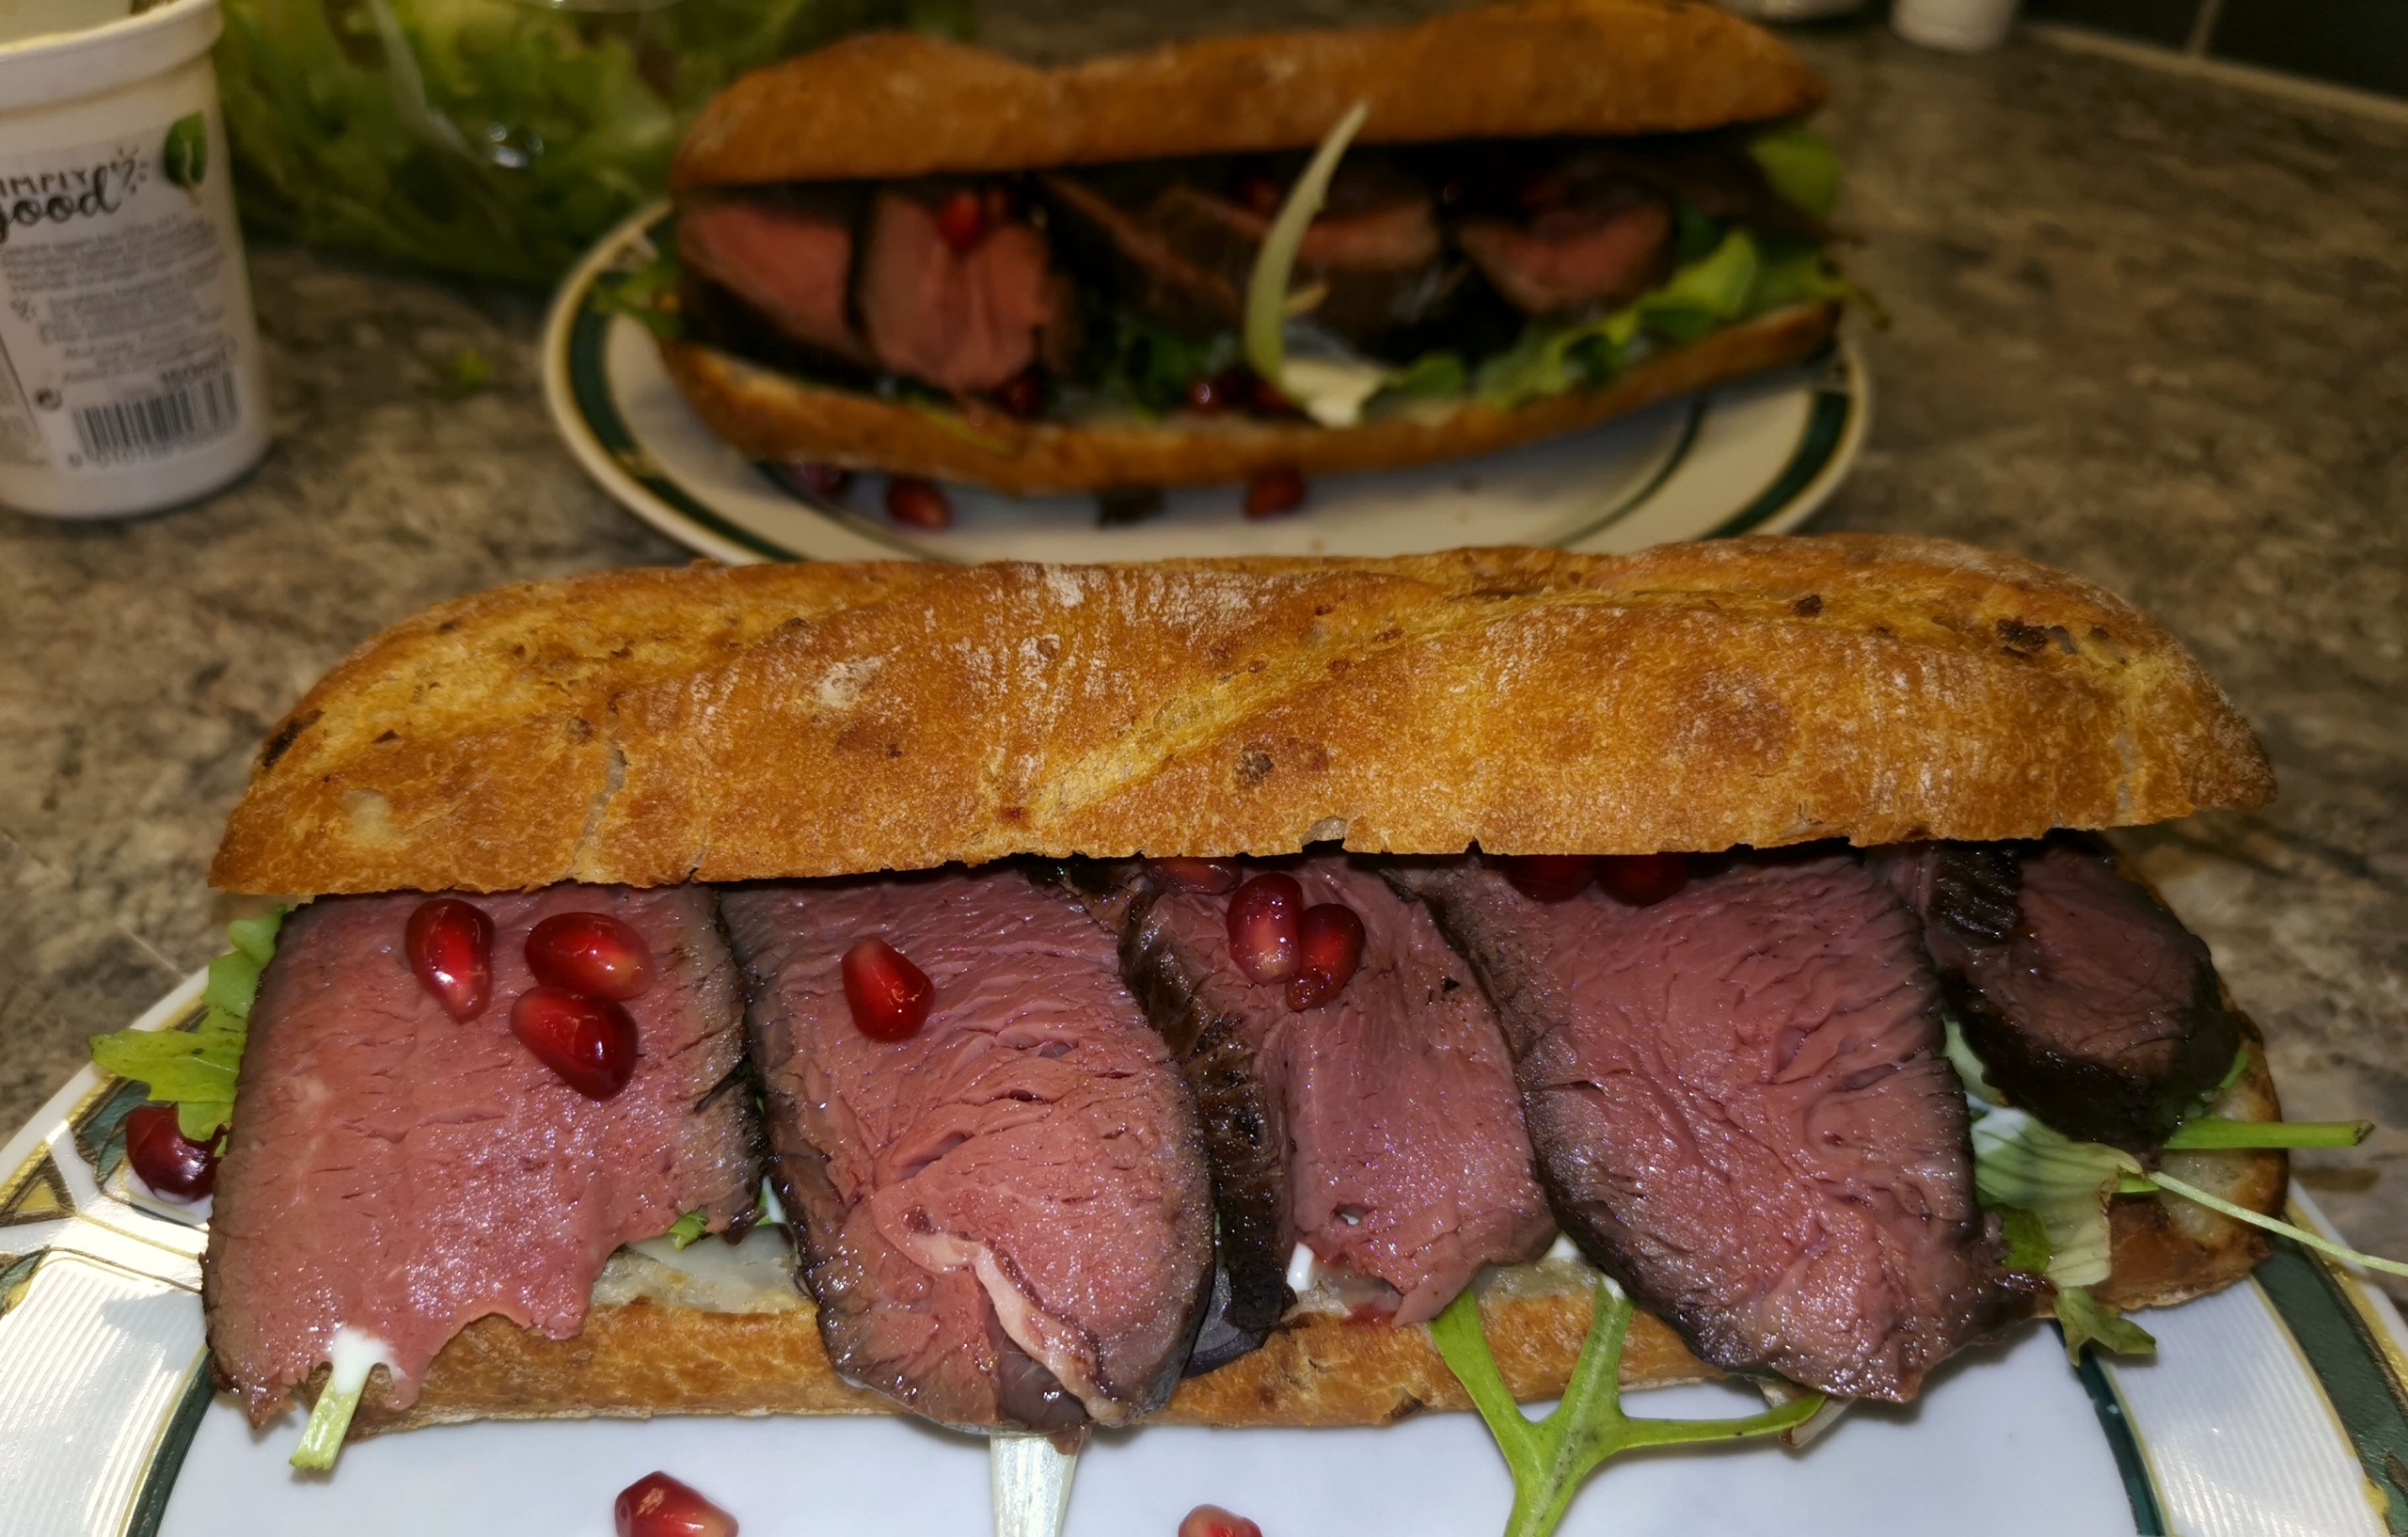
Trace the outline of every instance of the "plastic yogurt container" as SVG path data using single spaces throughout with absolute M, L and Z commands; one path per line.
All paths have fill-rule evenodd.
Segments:
M 253 467 L 267 447 L 269 401 L 230 186 L 225 135 L 208 51 L 223 26 L 217 0 L 176 0 L 130 15 L 126 0 L 0 0 L 0 505 L 57 517 L 141 514 L 191 499 L 222 486 Z

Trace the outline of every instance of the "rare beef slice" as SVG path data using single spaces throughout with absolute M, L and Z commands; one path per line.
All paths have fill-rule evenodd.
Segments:
M 647 890 L 562 884 L 527 895 L 466 895 L 494 922 L 493 996 L 480 1015 L 455 1022 L 413 974 L 403 945 L 420 894 L 321 898 L 287 918 L 252 1010 L 228 1147 L 216 1183 L 204 1286 L 210 1342 L 219 1378 L 242 1396 L 255 1423 L 265 1422 L 326 1356 L 335 1331 L 345 1326 L 379 1339 L 390 1352 L 388 1406 L 415 1402 L 428 1363 L 461 1326 L 493 1313 L 560 1339 L 580 1331 L 595 1276 L 618 1245 L 664 1232 L 687 1212 L 703 1211 L 713 1231 L 750 1222 L 758 1187 L 750 1096 L 739 1089 L 742 1002 L 709 887 Z M 624 1090 L 600 1102 L 575 1092 L 509 1033 L 510 1002 L 534 983 L 523 958 L 527 936 L 541 918 L 579 910 L 605 912 L 633 926 L 656 958 L 654 985 L 625 1006 L 638 1027 L 638 1063 Z
M 1163 1403 L 1183 1367 L 1212 1269 L 1211 1192 L 1195 1109 L 1164 1048 L 1119 980 L 1111 938 L 1070 901 L 1007 867 L 974 872 L 734 887 L 724 898 L 728 925 L 750 988 L 750 1031 L 766 1090 L 776 1178 L 800 1236 L 823 1337 L 837 1370 L 927 1418 L 962 1428 L 1058 1430 L 1127 1422 Z M 844 953 L 873 938 L 895 947 L 933 982 L 933 1009 L 916 1033 L 900 1042 L 873 1039 L 854 1022 L 840 975 Z
M 1230 1325 L 1253 1333 L 1271 1328 L 1292 1300 L 1283 1277 L 1300 1242 L 1327 1268 L 1381 1284 L 1367 1304 L 1407 1324 L 1433 1317 L 1467 1284 L 1479 1264 L 1529 1259 L 1551 1233 L 1496 1016 L 1424 910 L 1400 897 L 1378 874 L 1338 854 L 1282 864 L 1302 884 L 1306 903 L 1343 902 L 1364 921 L 1367 938 L 1358 971 L 1333 1000 L 1301 1012 L 1289 1008 L 1282 985 L 1251 983 L 1229 959 L 1226 894 L 1152 890 L 1142 875 L 1118 903 L 1124 967 L 1138 996 L 1180 1059 L 1202 1108 L 1213 1162 Z
M 1652 907 L 1630 907 L 1592 888 L 1564 903 L 1538 903 L 1478 862 L 1401 867 L 1397 879 L 1430 901 L 1496 1001 L 1514 1053 L 1527 1121 L 1557 1216 L 1586 1254 L 1684 1335 L 1702 1357 L 1731 1371 L 1769 1371 L 1834 1394 L 1908 1401 L 1940 1359 L 2026 1308 L 2025 1280 L 2004 1273 L 1996 1225 L 1975 1206 L 1966 1102 L 1941 1051 L 1938 983 L 1925 960 L 1912 913 L 1851 855 L 1734 861 Z
M 2068 1136 L 2138 1151 L 2155 1149 L 2230 1067 L 2241 1043 L 2240 1021 L 2226 1005 L 2207 946 L 2144 887 L 2119 874 L 2108 850 L 2091 840 L 2061 835 L 2043 844 L 1925 844 L 1876 850 L 1871 863 L 1924 917 L 1924 934 L 1963 1032 L 1995 1089 Z

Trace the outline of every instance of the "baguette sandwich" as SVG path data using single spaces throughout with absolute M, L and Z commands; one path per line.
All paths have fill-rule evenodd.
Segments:
M 1420 1324 L 1472 1287 L 1506 1383 L 1525 1400 L 1560 1392 L 1607 1271 L 1642 1306 L 1621 1366 L 1634 1386 L 1742 1372 L 1848 1397 L 1906 1399 L 1950 1351 L 2079 1296 L 2104 1312 L 2173 1304 L 2242 1277 L 2264 1252 L 2257 1230 L 2173 1196 L 2087 1191 L 2087 1219 L 2042 1212 L 2052 1247 L 1976 1167 L 1964 1079 L 2025 1114 L 2257 1212 L 2282 1199 L 2279 1150 L 2179 1151 L 2190 1118 L 2280 1119 L 2263 1055 L 2193 936 L 2084 833 L 2267 800 L 2266 761 L 2213 682 L 2142 613 L 2061 572 L 1937 541 L 1838 535 L 1668 547 L 1626 559 L 1496 549 L 1375 561 L 1274 559 L 1088 567 L 816 564 L 632 571 L 499 590 L 446 604 L 379 635 L 315 687 L 267 740 L 211 872 L 228 892 L 299 895 L 252 1004 L 204 1273 L 214 1369 L 261 1421 L 295 1397 L 359 1400 L 353 1434 L 484 1418 L 908 1411 L 981 1430 L 1175 1420 L 1225 1426 L 1376 1424 L 1469 1401 Z M 544 926 L 601 916 L 640 937 L 644 987 L 593 981 L 632 1032 L 614 1088 L 543 1034 L 564 1019 Z M 484 938 L 483 995 L 443 990 L 476 969 L 418 932 L 445 905 Z M 1280 902 L 1306 904 L 1286 981 L 1269 966 Z
M 1806 357 L 1830 340 L 1844 287 L 1822 255 L 1837 172 L 1827 145 L 1784 126 L 1819 103 L 1822 88 L 1780 41 L 1724 12 L 1664 0 L 1525 0 L 1398 28 L 1223 38 L 1044 70 L 926 35 L 866 34 L 745 77 L 705 107 L 676 156 L 673 255 L 645 285 L 669 370 L 704 420 L 750 457 L 944 477 L 1019 492 L 1121 490 L 1395 467 L 1486 452 L 1577 429 L 1681 392 Z

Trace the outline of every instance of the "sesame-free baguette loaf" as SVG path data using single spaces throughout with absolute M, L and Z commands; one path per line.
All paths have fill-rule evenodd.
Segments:
M 917 33 L 863 33 L 745 76 L 707 104 L 682 144 L 672 171 L 672 188 L 998 172 L 1082 164 L 1311 147 L 1357 101 L 1370 103 L 1363 144 L 1677 133 L 1796 117 L 1822 102 L 1821 86 L 1785 45 L 1761 29 L 1694 0 L 1524 0 L 1389 28 L 1332 29 L 1207 39 L 1051 69 L 1031 68 L 974 47 Z
M 531 888 L 564 879 L 649 885 L 920 868 L 1010 856 L 1282 854 L 1320 840 L 1391 853 L 1706 850 L 1819 840 L 1997 839 L 2139 823 L 2265 801 L 2273 788 L 2263 753 L 2218 688 L 2159 626 L 2090 583 L 2022 560 L 1934 540 L 1842 534 L 1671 546 L 1623 558 L 1502 548 L 1376 560 L 1264 558 L 1090 567 L 910 563 L 637 570 L 500 589 L 439 606 L 372 639 L 310 691 L 266 742 L 211 870 L 225 890 L 269 894 Z

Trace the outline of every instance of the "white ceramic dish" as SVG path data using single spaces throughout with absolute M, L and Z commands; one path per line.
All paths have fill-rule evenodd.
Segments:
M 958 1537 L 990 1529 L 987 1459 L 982 1442 L 890 1419 L 717 1419 L 467 1425 L 385 1437 L 348 1448 L 333 1478 L 295 1476 L 284 1463 L 299 1426 L 292 1418 L 259 1434 L 207 1386 L 197 1257 L 205 1234 L 190 1215 L 149 1201 L 126 1184 L 116 1125 L 141 1089 L 87 1069 L 0 1151 L 0 1537 L 254 1537 L 261 1532 L 410 1537 L 473 1531 L 562 1537 L 605 1533 L 615 1491 L 656 1467 L 694 1482 L 738 1514 L 748 1537 L 852 1533 Z M 1947 1532 L 1965 1537 L 2178 1531 L 2186 1537 L 2372 1537 L 2408 1526 L 2408 1358 L 2393 1308 L 2357 1275 L 2285 1244 L 2249 1283 L 2144 1320 L 2162 1343 L 2156 1361 L 2068 1369 L 2054 1333 L 2039 1326 L 1951 1364 L 1909 1409 L 1857 1408 L 1803 1453 L 1762 1443 L 1609 1464 L 1571 1510 L 1569 1537 Z M 1271 1537 L 1495 1532 L 1511 1500 L 1506 1474 L 1474 1417 L 1444 1413 L 1379 1431 L 1302 1432 L 1149 1429 L 1100 1437 L 1080 1461 L 1069 1537 L 1168 1537 L 1188 1508 L 1211 1500 L 1252 1516 Z M 1709 1386 L 1638 1395 L 1633 1407 L 1649 1414 L 1743 1413 L 1761 1406 L 1735 1388 Z M 136 1022 L 157 1029 L 190 1020 L 203 982 L 197 975 Z
M 1174 492 L 1164 513 L 1134 524 L 1099 528 L 1095 499 L 1081 496 L 1019 498 L 953 486 L 954 527 L 936 534 L 902 528 L 877 512 L 879 478 L 867 477 L 842 503 L 809 500 L 714 436 L 687 406 L 642 327 L 596 305 L 597 288 L 647 261 L 667 207 L 656 204 L 604 239 L 560 288 L 544 342 L 546 390 L 558 430 L 581 463 L 618 500 L 673 538 L 721 561 L 896 558 L 1112 561 L 1246 554 L 1388 555 L 1474 545 L 1518 544 L 1617 553 L 1680 539 L 1786 531 L 1806 519 L 1843 479 L 1861 445 L 1871 410 L 1866 374 L 1846 341 L 1818 359 L 1673 401 L 1562 440 L 1429 468 L 1319 478 L 1300 513 L 1260 521 L 1242 517 L 1234 486 Z

